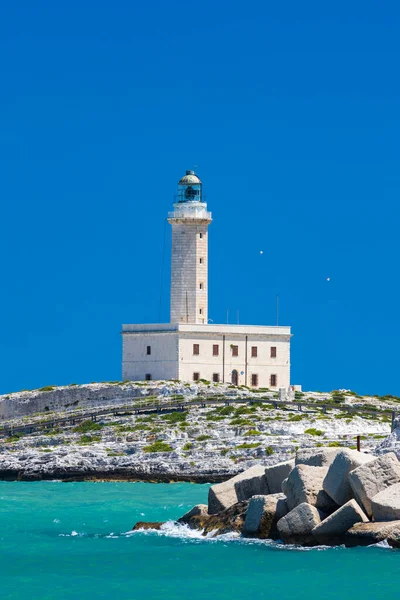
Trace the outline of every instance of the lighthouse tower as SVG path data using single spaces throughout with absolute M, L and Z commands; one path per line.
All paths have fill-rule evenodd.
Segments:
M 203 198 L 201 181 L 194 171 L 188 170 L 178 183 L 178 193 L 173 212 L 169 213 L 168 220 L 172 227 L 171 283 L 170 296 L 170 323 L 208 324 L 208 226 L 212 220 L 211 215 Z

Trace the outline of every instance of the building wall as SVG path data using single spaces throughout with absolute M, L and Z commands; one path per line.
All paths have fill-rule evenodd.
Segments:
M 247 361 L 246 357 L 246 336 L 230 334 L 208 335 L 192 335 L 188 333 L 181 333 L 179 339 L 179 379 L 185 381 L 193 381 L 193 373 L 199 373 L 199 378 L 213 381 L 213 373 L 218 373 L 221 382 L 232 382 L 232 371 L 236 370 L 238 374 L 238 385 L 247 385 L 251 387 L 253 374 L 258 376 L 258 387 L 271 388 L 290 387 L 290 335 L 285 338 L 275 336 L 247 335 Z M 219 345 L 219 356 L 213 356 L 213 344 Z M 193 344 L 199 344 L 199 355 L 193 355 Z M 251 357 L 251 346 L 257 347 L 257 357 Z M 276 375 L 277 379 L 276 386 L 271 386 L 271 375 Z M 233 356 L 232 346 L 238 346 L 238 356 Z M 276 347 L 276 358 L 271 357 L 271 347 Z
M 170 323 L 207 323 L 208 319 L 208 222 L 200 220 L 197 224 L 194 220 L 170 220 L 172 227 L 171 283 L 170 310 Z M 200 290 L 200 283 L 204 285 Z
M 141 381 L 146 379 L 146 374 L 150 374 L 152 380 L 165 380 L 178 379 L 178 335 L 176 331 L 153 332 L 149 331 L 141 331 L 143 332 L 127 333 L 123 333 L 123 347 L 122 380 L 126 380 Z M 147 346 L 151 346 L 151 354 L 147 356 Z

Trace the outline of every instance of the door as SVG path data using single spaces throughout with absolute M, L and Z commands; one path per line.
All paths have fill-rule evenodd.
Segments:
M 238 372 L 237 370 L 233 370 L 232 373 L 232 384 L 236 386 L 238 385 Z

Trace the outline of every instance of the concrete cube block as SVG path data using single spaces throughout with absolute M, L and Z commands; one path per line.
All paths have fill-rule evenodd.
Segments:
M 282 483 L 284 479 L 286 479 L 295 466 L 295 460 L 290 460 L 285 462 L 280 463 L 265 468 L 265 475 L 268 489 L 270 494 L 276 494 L 281 492 L 282 488 Z
M 369 522 L 369 520 L 355 500 L 350 500 L 325 519 L 313 529 L 312 533 L 320 544 L 331 545 L 336 545 L 344 543 L 344 534 L 356 523 L 362 522 L 363 523 Z
M 285 495 L 279 494 L 261 495 L 253 496 L 250 500 L 246 515 L 243 531 L 243 536 L 256 537 L 263 539 L 277 539 L 278 535 L 277 526 L 277 521 L 288 513 Z
M 336 504 L 326 493 L 322 488 L 322 483 L 328 471 L 328 467 L 316 467 L 301 464 L 296 466 L 290 474 L 285 484 L 287 503 L 290 511 L 303 502 L 307 503 L 326 512 L 332 512 L 338 508 Z
M 316 545 L 316 538 L 312 535 L 312 531 L 321 521 L 321 514 L 315 507 L 303 502 L 278 521 L 277 527 L 280 539 L 287 544 Z
M 392 521 L 400 519 L 400 483 L 388 487 L 372 497 L 371 502 L 372 511 L 375 521 Z
M 267 495 L 269 491 L 267 485 L 265 475 L 265 467 L 260 465 L 256 465 L 235 476 L 224 482 L 211 486 L 208 496 L 208 511 L 210 515 L 220 512 L 239 502 L 250 499 L 253 495 Z
M 370 519 L 373 515 L 371 500 L 376 495 L 390 486 L 395 484 L 400 483 L 400 464 L 394 453 L 388 453 L 377 458 L 355 469 L 349 473 L 349 481 L 356 499 Z
M 299 449 L 296 454 L 295 462 L 296 466 L 300 464 L 304 464 L 309 466 L 320 467 L 326 467 L 330 465 L 334 460 L 338 452 L 340 452 L 341 448 L 331 448 L 327 447 L 325 448 L 309 448 Z
M 351 471 L 363 464 L 369 462 L 375 458 L 372 455 L 366 454 L 349 449 L 342 449 L 336 456 L 329 468 L 326 476 L 323 482 L 323 488 L 332 499 L 340 506 L 346 503 L 354 497 L 353 491 L 350 485 L 348 476 Z

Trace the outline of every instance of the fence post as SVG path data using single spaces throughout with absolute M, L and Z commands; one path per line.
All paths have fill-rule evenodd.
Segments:
M 361 440 L 360 435 L 357 435 L 357 451 L 360 452 L 361 450 Z

